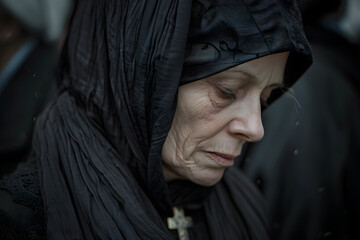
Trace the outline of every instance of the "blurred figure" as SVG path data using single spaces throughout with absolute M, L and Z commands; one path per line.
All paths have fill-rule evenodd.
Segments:
M 344 2 L 333 0 L 300 0 L 306 31 L 314 52 L 314 63 L 312 67 L 294 87 L 295 99 L 287 96 L 282 97 L 264 112 L 263 119 L 265 134 L 263 141 L 249 145 L 241 165 L 246 174 L 257 184 L 264 194 L 275 239 L 285 240 L 342 239 L 360 239 L 358 230 L 360 215 L 360 124 L 360 103 L 359 90 L 360 76 L 359 19 L 360 5 L 358 0 L 352 0 Z M 334 15 L 330 18 L 324 18 L 330 11 Z M 342 11 L 338 10 L 342 6 Z
M 345 14 L 343 14 L 339 21 L 339 27 L 341 32 L 343 36 L 351 42 L 352 42 L 358 45 L 359 48 L 360 44 L 360 14 L 359 16 L 360 8 L 360 1 L 354 0 L 349 0 L 346 2 L 345 9 Z M 336 25 L 336 21 L 334 24 Z
M 49 0 L 45 1 L 33 0 L 19 0 L 15 1 L 11 0 L 0 0 L 0 117 L 0 176 L 14 170 L 18 162 L 25 158 L 29 145 L 33 124 L 45 101 L 53 83 L 53 75 L 57 63 L 59 42 L 63 34 L 65 25 L 71 11 L 71 0 Z

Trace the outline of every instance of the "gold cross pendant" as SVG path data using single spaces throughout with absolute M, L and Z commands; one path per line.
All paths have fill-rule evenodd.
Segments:
M 191 217 L 186 217 L 183 209 L 178 207 L 175 207 L 173 208 L 174 216 L 173 218 L 167 218 L 168 228 L 171 229 L 176 229 L 178 230 L 179 240 L 189 240 L 189 237 L 187 229 L 188 228 L 193 226 L 193 222 Z

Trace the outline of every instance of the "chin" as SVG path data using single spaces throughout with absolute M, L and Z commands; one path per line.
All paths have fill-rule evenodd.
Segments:
M 213 170 L 201 172 L 198 172 L 188 178 L 191 181 L 197 184 L 202 186 L 209 187 L 214 185 L 220 181 L 222 179 L 224 172 L 225 169 L 215 169 Z

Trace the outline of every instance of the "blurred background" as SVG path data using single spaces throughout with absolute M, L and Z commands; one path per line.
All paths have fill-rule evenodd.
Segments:
M 56 92 L 54 82 L 55 72 L 61 47 L 66 33 L 66 26 L 72 10 L 72 0 L 66 0 L 0 0 L 0 176 L 13 171 L 18 163 L 26 158 L 29 149 L 33 126 L 37 116 L 47 101 Z

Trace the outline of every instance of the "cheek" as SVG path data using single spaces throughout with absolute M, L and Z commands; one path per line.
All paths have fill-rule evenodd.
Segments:
M 175 131 L 178 136 L 177 141 L 182 150 L 184 155 L 188 158 L 198 151 L 200 151 L 207 147 L 209 144 L 213 144 L 215 139 L 218 139 L 218 134 L 225 128 L 230 116 L 231 116 L 230 107 L 214 107 L 209 98 L 207 92 L 206 97 L 194 99 L 191 100 L 192 104 L 185 105 L 183 111 L 178 111 L 178 119 L 174 127 Z
M 214 120 L 214 115 L 221 111 L 220 104 L 215 101 L 215 95 L 214 91 L 208 88 L 204 88 L 206 89 L 201 89 L 195 92 L 190 92 L 179 97 L 179 102 L 181 99 L 182 103 L 178 105 L 178 115 L 181 120 L 187 125 L 188 125 L 192 128 L 196 128 L 202 125 L 207 122 L 210 122 Z
M 214 109 L 208 97 L 208 89 L 197 89 L 196 92 L 191 90 L 179 92 L 178 102 L 172 126 L 164 144 L 163 151 L 163 156 L 164 160 L 177 159 L 183 161 L 187 161 L 194 152 L 199 143 L 205 140 L 209 137 L 209 128 L 207 127 L 211 122 Z

